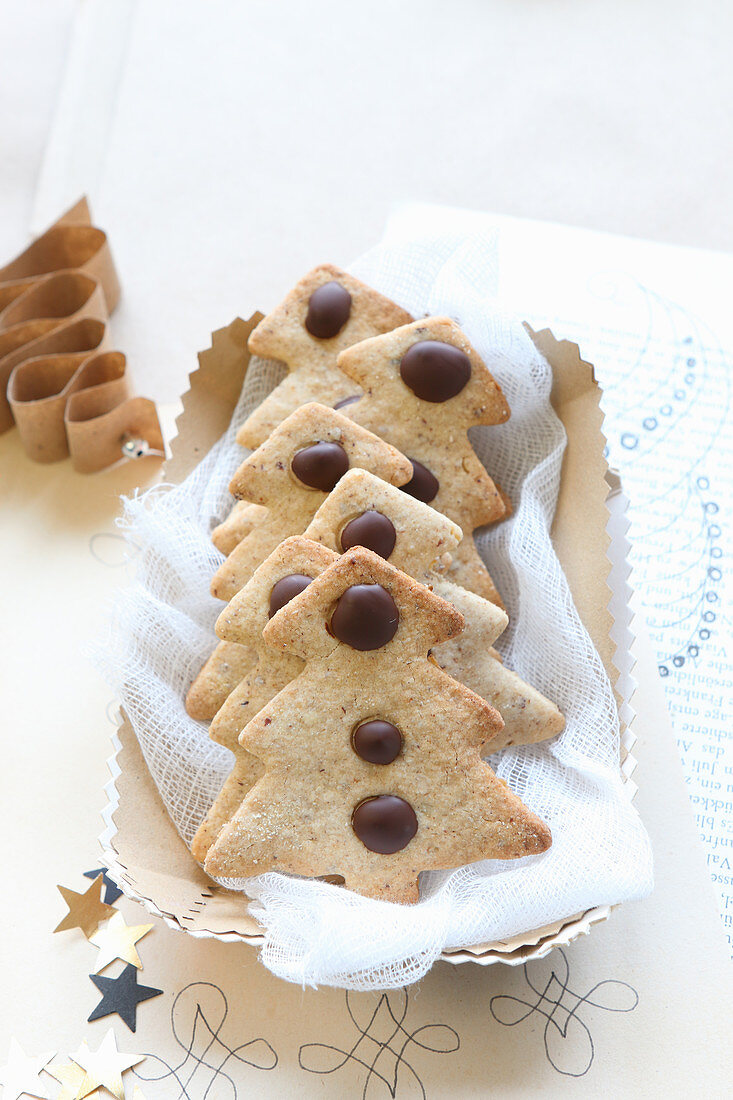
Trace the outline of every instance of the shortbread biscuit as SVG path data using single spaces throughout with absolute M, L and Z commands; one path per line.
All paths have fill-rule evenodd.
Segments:
M 215 649 L 192 684 L 187 694 L 185 704 L 187 713 L 195 720 L 210 722 L 231 691 L 233 686 L 241 681 L 256 660 L 256 651 L 252 645 L 240 645 L 229 642 L 221 642 Z
M 496 609 L 491 603 L 442 578 L 434 587 L 436 592 L 460 611 L 466 624 L 461 636 L 433 647 L 432 656 L 443 669 L 497 709 L 502 717 L 505 726 L 491 741 L 487 751 L 493 753 L 510 746 L 534 744 L 554 737 L 564 729 L 565 719 L 556 705 L 506 667 L 492 644 L 504 629 L 497 620 Z
M 471 591 L 502 608 L 504 603 L 491 575 L 479 554 L 475 544 L 471 530 L 467 529 L 461 542 L 454 555 L 448 576 L 455 583 L 461 587 Z
M 322 503 L 304 531 L 304 537 L 319 542 L 340 554 L 354 545 L 361 545 L 379 554 L 399 570 L 424 583 L 433 583 L 435 576 L 448 570 L 462 537 L 461 528 L 441 513 L 407 495 L 401 490 L 364 469 L 352 469 L 346 473 Z M 495 609 L 505 625 L 505 613 Z
M 339 268 L 326 264 L 315 268 L 298 283 L 279 306 L 259 323 L 249 337 L 248 348 L 252 354 L 285 363 L 290 373 L 250 415 L 237 433 L 237 442 L 252 449 L 259 447 L 279 424 L 297 408 L 306 403 L 316 401 L 332 406 L 354 394 L 357 388 L 337 369 L 337 357 L 341 351 L 353 344 L 410 322 L 412 317 L 393 302 Z
M 235 496 L 267 508 L 267 513 L 234 549 L 217 571 L 212 581 L 211 592 L 217 598 L 228 601 L 246 584 L 256 568 L 283 539 L 302 532 L 337 481 L 351 467 L 365 468 L 392 484 L 403 485 L 411 476 L 410 462 L 393 447 L 333 409 L 311 402 L 292 413 L 255 452 L 246 459 L 234 475 L 229 489 Z
M 298 657 L 281 653 L 266 645 L 262 639 L 262 631 L 274 613 L 336 559 L 337 555 L 325 547 L 296 535 L 284 541 L 258 568 L 251 579 L 222 612 L 217 621 L 216 630 L 224 645 L 254 648 L 256 658 L 251 668 L 225 701 L 212 721 L 209 732 L 212 739 L 235 754 L 233 769 L 194 838 L 191 849 L 195 858 L 201 863 L 222 827 L 230 819 L 262 772 L 261 762 L 239 745 L 239 734 L 251 718 L 302 670 L 303 663 Z
M 341 875 L 347 888 L 366 896 L 405 903 L 418 900 L 418 876 L 423 870 L 451 868 L 484 859 L 509 859 L 545 851 L 551 843 L 550 831 L 480 759 L 480 749 L 502 726 L 499 712 L 437 667 L 426 657 L 429 649 L 461 633 L 462 619 L 459 611 L 367 549 L 350 549 L 271 619 L 262 637 L 278 651 L 305 660 L 305 669 L 251 720 L 239 738 L 241 745 L 260 759 L 265 771 L 210 850 L 204 866 L 209 874 L 236 879 L 274 870 L 310 876 Z
M 240 500 L 235 503 L 227 518 L 215 528 L 212 534 L 212 542 L 223 554 L 227 555 L 266 517 L 267 509 L 259 505 Z
M 321 506 L 303 534 L 340 553 L 357 543 L 377 552 L 397 568 L 433 588 L 436 593 L 463 613 L 466 627 L 458 637 L 434 648 L 433 655 L 442 668 L 498 709 L 504 720 L 504 728 L 491 742 L 491 752 L 512 745 L 531 744 L 556 736 L 564 727 L 564 718 L 556 706 L 514 673 L 504 668 L 493 644 L 509 623 L 506 614 L 491 602 L 448 581 L 461 530 L 435 509 L 414 499 L 363 470 L 348 471 Z
M 452 580 L 496 602 L 499 597 L 470 537 L 474 529 L 507 516 L 507 502 L 476 455 L 466 434 L 472 425 L 504 423 L 511 413 L 503 394 L 484 363 L 456 323 L 447 318 L 433 317 L 409 324 L 384 335 L 369 339 L 340 353 L 339 368 L 365 391 L 363 397 L 343 410 L 350 417 L 399 448 L 413 463 L 413 477 L 404 490 L 450 517 L 464 530 L 464 541 L 454 561 Z

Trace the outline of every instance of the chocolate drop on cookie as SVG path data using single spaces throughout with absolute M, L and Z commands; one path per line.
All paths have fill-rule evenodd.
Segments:
M 310 297 L 305 323 L 306 328 L 315 338 L 324 339 L 335 337 L 342 329 L 349 319 L 352 303 L 351 294 L 336 281 L 330 281 L 317 288 Z
M 275 583 L 270 592 L 269 609 L 268 617 L 272 618 L 276 613 L 309 585 L 313 578 L 300 574 L 292 574 L 283 577 Z
M 402 737 L 399 729 L 389 722 L 379 719 L 373 719 L 362 723 L 353 731 L 351 740 L 353 749 L 360 758 L 370 763 L 384 765 L 392 763 L 400 753 L 402 746 Z
M 356 807 L 352 815 L 352 829 L 367 849 L 380 854 L 392 854 L 405 848 L 416 834 L 418 827 L 418 822 L 414 811 L 410 804 L 398 796 L 390 795 L 380 795 L 365 800 Z
M 357 394 L 343 399 L 336 403 L 333 407 L 334 411 L 337 411 L 352 404 L 356 402 L 361 398 L 362 394 Z
M 343 447 L 337 442 L 318 442 L 297 452 L 292 459 L 291 468 L 296 477 L 307 486 L 327 492 L 331 491 L 349 468 L 349 458 Z
M 396 605 L 390 594 L 379 584 L 360 584 L 347 588 L 339 600 L 330 622 L 331 633 L 340 641 L 359 651 L 367 651 L 380 648 L 393 639 L 399 624 L 399 613 Z
M 455 346 L 437 341 L 427 340 L 416 343 L 410 347 L 401 360 L 400 371 L 402 379 L 418 398 L 433 403 L 442 403 L 452 398 L 462 391 L 471 377 L 471 361 L 465 353 Z
M 440 486 L 439 481 L 429 469 L 415 459 L 410 458 L 413 470 L 413 474 L 411 480 L 400 487 L 402 491 L 422 502 L 428 504 L 437 496 Z
M 340 540 L 341 548 L 343 552 L 354 546 L 361 546 L 371 550 L 386 560 L 390 557 L 396 543 L 396 531 L 390 519 L 376 510 L 368 510 L 347 523 L 341 533 Z

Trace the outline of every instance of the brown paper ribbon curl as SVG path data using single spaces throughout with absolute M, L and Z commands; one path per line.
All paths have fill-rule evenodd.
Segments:
M 119 300 L 120 288 L 105 232 L 91 225 L 89 207 L 84 198 L 5 268 L 0 269 L 0 434 L 16 424 L 28 456 L 39 462 L 56 462 L 70 455 L 78 472 L 95 472 L 121 460 L 151 454 L 164 455 L 164 443 L 154 402 L 130 395 L 124 354 L 112 351 L 107 319 Z

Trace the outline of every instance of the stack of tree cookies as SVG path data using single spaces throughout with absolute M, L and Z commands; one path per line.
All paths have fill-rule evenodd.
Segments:
M 186 706 L 192 717 L 210 723 L 210 736 L 234 753 L 234 768 L 193 841 L 192 852 L 213 877 L 241 878 L 272 870 L 330 879 L 366 896 L 402 902 L 417 901 L 419 872 L 488 859 L 512 859 L 548 849 L 551 833 L 481 758 L 509 746 L 532 744 L 555 736 L 565 724 L 556 706 L 503 665 L 493 645 L 508 623 L 499 594 L 473 542 L 474 528 L 506 518 L 511 506 L 475 454 L 467 436 L 470 426 L 503 424 L 510 412 L 501 389 L 455 322 L 442 317 L 414 321 L 401 308 L 341 270 L 327 265 L 313 270 L 251 334 L 250 351 L 285 363 L 290 373 L 245 421 L 236 438 L 251 450 L 229 486 L 238 501 L 212 538 L 225 557 L 212 582 L 212 593 L 227 603 L 215 626 L 221 641 L 190 688 Z

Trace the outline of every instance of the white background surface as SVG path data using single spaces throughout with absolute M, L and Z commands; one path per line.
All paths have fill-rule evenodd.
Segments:
M 716 248 L 733 248 L 733 127 L 731 123 L 733 6 L 721 0 L 699 0 L 695 5 L 633 0 L 418 0 L 397 4 L 384 0 L 358 5 L 327 0 L 231 3 L 154 2 L 137 6 L 130 0 L 31 0 L 6 12 L 0 73 L 2 170 L 0 174 L 0 255 L 10 255 L 26 241 L 33 196 L 77 9 L 111 26 L 129 24 L 129 36 L 113 30 L 123 56 L 146 66 L 145 88 L 122 84 L 108 128 L 99 93 L 92 91 L 72 142 L 83 151 L 91 125 L 100 164 L 80 183 L 117 196 L 97 204 L 97 216 L 112 234 L 126 288 L 134 292 L 120 233 L 131 221 L 157 251 L 161 233 L 171 242 L 172 266 L 190 276 L 189 323 L 149 347 L 144 364 L 148 393 L 172 401 L 192 364 L 182 360 L 183 348 L 199 347 L 213 325 L 254 304 L 266 309 L 301 272 L 324 257 L 346 264 L 379 237 L 389 209 L 400 200 L 423 199 Z M 196 313 L 196 283 L 221 287 L 221 316 L 203 319 Z M 110 67 L 96 60 L 78 66 L 94 90 Z M 157 304 L 165 329 L 166 295 Z M 188 216 L 184 243 L 180 215 Z M 146 327 L 134 316 L 130 329 Z
M 372 208 L 400 198 L 422 198 L 709 247 L 733 248 L 733 128 L 729 119 L 733 76 L 730 57 L 733 8 L 723 0 L 699 0 L 694 4 L 648 0 L 481 0 L 344 3 L 248 0 L 210 5 L 212 29 L 224 47 L 226 35 L 212 12 L 224 8 L 249 20 L 249 31 L 233 33 L 240 74 L 222 72 L 220 87 L 198 88 L 195 73 L 190 73 L 190 94 L 231 115 L 233 142 L 255 140 L 255 175 L 292 197 L 327 175 L 331 198 L 342 179 L 349 192 L 329 213 L 335 229 L 361 235 L 356 252 L 374 237 L 375 226 L 342 221 L 355 199 L 366 198 Z M 40 158 L 68 45 L 71 19 L 81 0 L 28 0 L 5 10 L 1 86 L 3 104 L 2 244 L 22 235 Z M 200 5 L 182 0 L 159 45 L 159 61 L 176 53 L 176 38 L 185 32 L 186 12 Z M 293 138 L 293 124 L 309 121 L 311 148 Z M 226 96 L 244 72 L 249 99 Z M 161 66 L 161 94 L 167 80 Z

